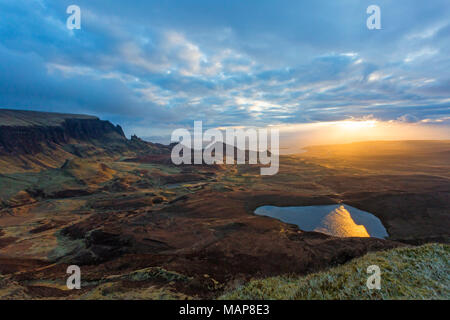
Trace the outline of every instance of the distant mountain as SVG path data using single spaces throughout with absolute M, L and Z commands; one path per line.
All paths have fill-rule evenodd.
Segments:
M 4 162 L 6 167 L 20 167 L 27 170 L 34 168 L 53 167 L 63 164 L 66 159 L 76 157 L 107 156 L 117 155 L 158 154 L 169 152 L 169 147 L 143 141 L 134 135 L 130 141 L 126 138 L 121 127 L 93 116 L 29 111 L 0 109 L 0 165 Z

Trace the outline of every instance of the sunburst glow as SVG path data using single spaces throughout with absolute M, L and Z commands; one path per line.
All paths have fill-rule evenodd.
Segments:
M 346 130 L 357 131 L 355 130 L 367 129 L 376 127 L 378 121 L 374 120 L 365 120 L 359 121 L 347 120 L 345 121 L 338 122 L 338 126 L 343 129 Z

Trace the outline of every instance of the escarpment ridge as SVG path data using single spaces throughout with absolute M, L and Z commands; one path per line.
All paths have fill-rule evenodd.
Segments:
M 95 156 L 134 156 L 138 154 L 154 154 L 169 153 L 169 147 L 144 141 L 135 136 L 128 140 L 120 125 L 115 125 L 108 121 L 102 120 L 95 116 L 16 110 L 0 109 L 0 161 L 1 167 L 0 172 L 22 169 L 26 170 L 59 167 L 68 159 L 75 158 L 87 158 Z
M 91 116 L 51 113 L 28 111 L 0 110 L 0 155 L 15 155 L 34 154 L 45 151 L 46 147 L 51 148 L 57 145 L 63 145 L 75 142 L 110 141 L 114 141 L 123 142 L 127 140 L 120 125 L 115 126 L 108 121 L 103 121 L 96 117 Z

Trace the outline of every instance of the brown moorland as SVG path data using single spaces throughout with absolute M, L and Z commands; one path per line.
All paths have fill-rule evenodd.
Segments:
M 260 176 L 258 166 L 175 166 L 170 163 L 170 147 L 145 142 L 136 137 L 128 141 L 119 127 L 92 117 L 54 116 L 62 121 L 43 123 L 49 114 L 32 114 L 35 122 L 25 125 L 22 111 L 13 122 L 14 111 L 0 111 L 0 298 L 44 299 L 49 298 L 80 299 L 157 299 L 212 298 L 250 279 L 287 274 L 304 275 L 339 265 L 368 252 L 427 242 L 449 242 L 450 215 L 450 141 L 410 141 L 368 142 L 344 145 L 310 147 L 305 154 L 281 156 L 279 173 L 274 176 Z M 372 213 L 381 220 L 390 236 L 387 240 L 372 238 L 337 238 L 314 232 L 303 232 L 296 226 L 252 214 L 261 205 L 291 206 L 333 204 L 342 202 Z M 78 264 L 82 270 L 82 290 L 69 291 L 65 285 L 67 265 Z M 30 142 L 25 137 L 42 132 L 32 143 L 39 146 L 31 148 L 22 145 Z M 80 124 L 70 126 L 72 119 Z

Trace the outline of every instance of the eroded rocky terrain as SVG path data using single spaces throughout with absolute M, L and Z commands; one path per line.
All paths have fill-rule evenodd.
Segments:
M 258 166 L 176 166 L 170 163 L 170 147 L 145 142 L 136 137 L 128 140 L 118 126 L 87 116 L 58 115 L 6 112 L 0 111 L 0 299 L 40 299 L 53 298 L 76 299 L 107 299 L 214 298 L 227 290 L 254 278 L 290 274 L 306 274 L 330 268 L 372 251 L 428 242 L 449 242 L 450 218 L 450 141 L 371 142 L 349 145 L 309 148 L 307 153 L 280 157 L 280 173 L 274 176 L 260 176 Z M 314 232 L 305 232 L 274 219 L 254 215 L 253 210 L 262 205 L 292 206 L 342 203 L 373 213 L 382 221 L 390 236 L 388 240 L 372 238 L 337 238 Z M 82 272 L 82 290 L 68 290 L 66 286 L 66 268 L 73 264 L 80 265 Z

